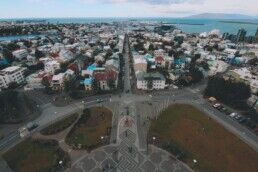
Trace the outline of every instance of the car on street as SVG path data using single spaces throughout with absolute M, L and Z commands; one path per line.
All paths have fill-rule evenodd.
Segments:
M 231 118 L 234 118 L 237 114 L 238 113 L 234 112 L 229 115 Z
M 32 122 L 28 123 L 26 127 L 27 127 L 28 131 L 32 131 L 33 130 L 39 126 L 37 123 L 33 123 Z
M 99 103 L 102 103 L 104 101 L 101 99 L 97 99 L 98 104 Z
M 217 103 L 212 106 L 217 109 L 217 108 L 221 107 L 221 104 Z

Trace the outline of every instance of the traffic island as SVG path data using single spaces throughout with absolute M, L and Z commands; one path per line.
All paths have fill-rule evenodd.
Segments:
M 80 118 L 67 135 L 65 139 L 65 142 L 74 149 L 78 150 L 83 149 L 87 149 L 85 150 L 90 151 L 99 147 L 110 143 L 110 137 L 112 122 L 112 113 L 109 109 L 102 107 L 93 107 L 95 108 L 85 109 L 84 111 Z

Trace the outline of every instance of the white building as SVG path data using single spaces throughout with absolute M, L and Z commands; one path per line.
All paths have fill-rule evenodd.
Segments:
M 26 58 L 28 55 L 28 51 L 25 49 L 21 49 L 19 50 L 13 51 L 12 53 L 15 58 L 20 60 Z
M 258 92 L 258 76 L 252 74 L 248 68 L 244 67 L 245 68 L 235 69 L 232 71 L 237 74 L 238 74 L 241 79 L 246 82 L 250 84 L 251 92 L 255 94 L 256 93 Z
M 165 79 L 163 75 L 159 73 L 151 73 L 139 72 L 136 74 L 137 80 L 137 89 L 144 90 L 159 90 L 164 89 L 166 85 L 165 84 Z
M 45 69 L 44 67 L 45 72 L 49 73 L 47 74 L 52 74 L 53 75 L 54 74 L 56 70 L 60 69 L 60 63 L 54 60 L 52 61 L 46 62 L 45 65 Z
M 15 83 L 20 84 L 24 82 L 25 80 L 24 76 L 24 72 L 26 69 L 27 68 L 23 68 L 18 66 L 11 66 L 13 67 L 9 67 L 4 69 L 0 71 L 0 89 L 3 88 L 8 88 L 9 84 L 14 82 Z
M 158 49 L 160 50 L 155 50 L 154 52 L 154 56 L 157 57 L 163 57 L 164 55 L 164 50 L 162 49 Z
M 27 85 L 24 88 L 24 90 L 31 90 L 44 88 L 43 83 L 42 85 L 42 80 L 45 75 L 46 77 L 46 73 L 44 71 L 41 71 L 37 72 L 33 74 L 32 74 L 27 77 L 26 78 Z
M 73 59 L 74 59 L 74 55 L 71 51 L 67 50 L 64 50 L 64 49 L 60 51 L 59 55 L 59 59 L 64 62 L 68 62 Z
M 143 57 L 139 57 L 141 58 L 135 58 L 134 61 L 134 68 L 135 72 L 138 71 L 148 72 L 147 71 L 147 62 L 145 58 Z
M 71 70 L 69 69 L 64 73 L 60 73 L 56 75 L 53 76 L 51 84 L 52 90 L 59 91 L 57 90 L 62 91 L 64 88 L 64 81 L 67 80 L 71 79 L 71 78 L 74 74 L 75 73 Z

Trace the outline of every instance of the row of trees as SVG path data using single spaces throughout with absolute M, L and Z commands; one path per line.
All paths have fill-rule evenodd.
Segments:
M 220 101 L 231 106 L 236 108 L 243 109 L 247 108 L 247 102 L 246 104 L 247 99 L 251 96 L 251 93 L 250 86 L 242 82 L 237 82 L 233 80 L 229 79 L 230 80 L 226 80 L 222 77 L 218 76 L 214 76 L 209 78 L 207 87 L 205 91 L 205 95 L 211 97 L 211 96 L 216 98 Z
M 14 91 L 2 91 L 0 95 L 0 123 L 6 123 L 16 121 L 19 117 L 20 119 L 21 111 L 20 113 L 20 108 L 18 96 L 18 92 Z

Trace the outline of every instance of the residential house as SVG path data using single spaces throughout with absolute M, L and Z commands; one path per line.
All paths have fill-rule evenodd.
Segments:
M 60 70 L 60 63 L 54 60 L 50 61 L 49 61 L 45 63 L 45 68 L 44 69 L 46 73 L 47 71 L 47 73 L 52 75 L 55 74 L 55 70 L 56 72 L 59 68 Z

